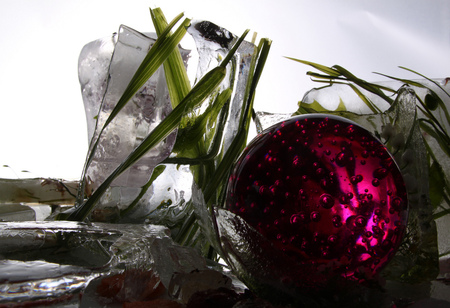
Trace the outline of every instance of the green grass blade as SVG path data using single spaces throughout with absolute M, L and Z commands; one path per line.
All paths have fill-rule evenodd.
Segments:
M 447 156 L 450 156 L 450 140 L 449 136 L 440 131 L 437 127 L 434 121 L 433 121 L 426 119 L 419 119 L 420 128 L 425 132 L 436 140 L 441 148 Z
M 142 185 L 141 190 L 139 194 L 128 207 L 120 212 L 121 217 L 123 217 L 124 216 L 134 208 L 145 194 L 149 188 L 152 184 L 157 178 L 166 168 L 167 167 L 163 165 L 159 165 L 154 168 L 154 169 L 151 176 L 149 181 L 143 186 Z
M 450 93 L 445 90 L 441 85 L 434 80 L 428 77 L 413 70 L 405 67 L 399 66 L 399 68 L 406 70 L 415 74 L 422 77 L 423 78 L 433 83 L 434 84 L 443 91 L 446 95 L 450 97 Z
M 190 19 L 185 19 L 183 23 L 178 27 L 174 35 L 169 36 L 169 32 L 173 27 L 181 18 L 182 14 L 177 16 L 158 38 L 137 70 L 123 94 L 105 122 L 92 148 L 86 163 L 85 169 L 89 166 L 95 154 L 96 149 L 102 133 L 108 125 L 123 108 L 133 96 L 158 69 L 177 46 L 186 32 L 186 28 L 190 23 Z
M 342 74 L 335 69 L 330 67 L 329 67 L 316 63 L 308 61 L 298 59 L 289 57 L 285 57 L 288 59 L 308 65 L 320 71 L 333 77 L 338 77 Z
M 218 66 L 206 74 L 201 80 L 188 94 L 180 103 L 142 142 L 105 180 L 97 189 L 88 200 L 84 203 L 69 216 L 69 220 L 81 221 L 85 220 L 101 197 L 113 181 L 117 177 L 128 168 L 140 159 L 147 152 L 169 135 L 173 131 L 177 128 L 185 110 L 196 106 L 209 96 L 212 91 L 219 85 L 226 75 L 226 69 L 222 67 Z
M 240 128 L 229 148 L 224 155 L 223 159 L 219 164 L 214 174 L 205 188 L 203 192 L 206 205 L 210 202 L 212 198 L 217 191 L 217 189 L 229 173 L 235 161 L 242 151 L 246 144 L 248 129 L 245 129 L 250 121 L 252 113 L 252 106 L 257 85 L 269 52 L 271 44 L 271 40 L 263 40 L 261 47 L 257 48 L 254 54 L 254 57 L 258 57 L 258 62 L 255 67 L 255 72 L 251 80 L 247 80 L 251 84 L 246 102 L 244 117 L 245 121 L 240 124 Z
M 178 48 L 175 48 L 164 63 L 164 68 L 169 94 L 171 99 L 172 107 L 176 107 L 179 103 L 187 94 L 191 89 L 190 83 L 187 74 L 181 54 Z M 155 9 L 150 9 L 151 16 L 158 38 L 163 32 L 169 26 L 161 9 L 157 8 Z
M 218 95 L 217 95 L 213 103 L 207 107 L 205 111 L 200 115 L 195 118 L 192 126 L 187 127 L 183 129 L 179 129 L 176 143 L 174 144 L 173 152 L 180 156 L 180 157 L 185 156 L 189 153 L 192 148 L 196 147 L 199 142 L 203 139 L 206 133 L 207 127 L 208 122 L 218 118 L 218 116 L 224 105 L 228 102 L 230 98 L 232 93 L 232 89 L 227 89 Z
M 227 55 L 220 64 L 221 67 L 225 68 L 234 55 L 238 48 L 241 44 L 245 38 L 249 31 L 248 29 L 244 31 L 244 32 L 239 38 L 238 40 L 233 46 L 230 50 Z
M 271 48 L 272 41 L 268 39 L 262 39 L 258 47 L 259 53 L 257 57 L 257 62 L 256 67 L 252 76 L 249 90 L 246 99 L 251 99 L 247 107 L 248 109 L 246 112 L 245 118 L 246 122 L 244 127 L 246 132 L 248 133 L 249 128 L 251 120 L 253 107 L 254 98 L 257 86 L 259 82 Z M 247 140 L 247 134 L 246 137 Z
M 406 79 L 399 78 L 384 74 L 375 72 L 375 74 L 391 79 L 402 82 L 403 83 L 418 87 L 424 88 L 425 86 L 422 84 L 421 83 Z
M 356 86 L 352 84 L 348 84 L 358 96 L 370 109 L 373 113 L 381 113 L 381 110 L 368 99 Z
M 226 125 L 229 110 L 228 106 L 224 105 L 224 108 L 221 108 L 217 124 L 216 134 L 215 134 L 211 144 L 210 152 L 203 156 L 191 158 L 192 157 L 170 157 L 164 160 L 163 163 L 183 164 L 188 165 L 194 165 L 202 163 L 209 160 L 213 160 L 218 154 L 221 147 L 222 138 L 224 129 Z M 219 94 L 218 99 L 225 99 L 228 101 L 224 104 L 229 104 L 229 99 L 232 93 L 231 89 L 227 89 L 221 93 L 222 97 Z
M 157 70 L 169 56 L 177 46 L 186 33 L 186 28 L 190 23 L 190 19 L 185 19 L 181 25 L 177 29 L 173 35 L 169 35 L 170 31 L 182 16 L 180 13 L 171 23 L 159 37 L 154 44 L 131 80 L 121 98 L 111 113 L 110 117 L 105 122 L 105 127 L 109 124 L 116 115 L 134 95 Z
M 340 72 L 342 76 L 346 77 L 348 81 L 352 82 L 357 85 L 366 90 L 378 96 L 383 99 L 391 105 L 392 105 L 393 101 L 393 99 L 389 97 L 382 91 L 378 85 L 370 83 L 357 77 L 346 69 L 338 65 L 334 65 L 333 68 Z

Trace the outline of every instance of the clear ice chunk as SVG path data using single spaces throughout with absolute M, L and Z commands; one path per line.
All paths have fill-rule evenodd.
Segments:
M 111 37 L 98 39 L 87 44 L 83 47 L 80 53 L 78 63 L 78 75 L 82 96 L 86 118 L 88 135 L 88 140 L 92 140 L 96 125 L 96 121 L 102 100 L 107 88 L 108 78 L 108 71 L 111 59 L 114 51 L 114 47 L 117 42 L 117 34 L 113 34 Z
M 276 124 L 293 116 L 292 115 L 291 113 L 271 113 L 259 111 L 256 114 L 255 121 L 257 133 L 260 133 L 271 126 Z
M 48 297 L 55 300 L 60 297 L 82 292 L 93 279 L 132 269 L 153 270 L 159 275 L 163 284 L 168 287 L 174 273 L 189 273 L 194 270 L 207 270 L 206 262 L 194 249 L 177 245 L 170 238 L 168 229 L 162 226 L 148 225 L 107 224 L 99 223 L 90 225 L 72 222 L 16 222 L 12 223 L 0 223 L 0 254 L 4 260 L 0 261 L 0 305 L 41 300 Z
M 171 154 L 176 135 L 174 132 L 162 143 L 152 150 L 141 160 L 118 177 L 100 200 L 90 218 L 94 221 L 146 222 L 171 226 L 174 236 L 184 220 L 192 211 L 191 199 L 194 176 L 191 166 L 174 163 L 165 163 L 165 171 L 149 186 L 145 186 L 151 175 L 154 167 Z M 88 121 L 93 121 L 93 110 L 99 108 L 96 127 L 92 135 L 95 140 L 100 129 L 131 78 L 132 75 L 155 40 L 122 25 L 120 34 L 108 40 L 102 40 L 88 44 L 80 57 L 80 78 Z M 161 67 L 140 91 L 108 126 L 102 134 L 93 160 L 85 169 L 81 191 L 81 195 L 89 196 L 132 150 L 164 117 L 171 109 L 163 68 Z M 188 29 L 197 49 L 198 58 L 191 61 L 190 52 L 180 48 L 185 65 L 192 63 L 198 63 L 194 84 L 208 72 L 219 64 L 237 40 L 237 37 L 225 29 L 206 21 L 193 21 Z M 233 90 L 226 123 L 221 141 L 221 154 L 227 149 L 237 132 L 241 118 L 251 61 L 255 46 L 245 40 L 240 46 L 231 62 L 227 67 L 227 75 L 218 88 L 219 92 L 229 88 Z M 213 101 L 212 97 L 194 110 L 187 110 L 185 117 L 201 114 Z M 211 127 L 204 138 L 211 141 L 213 134 L 217 134 L 216 123 L 210 123 Z M 106 68 L 107 59 L 110 59 L 110 66 Z M 102 60 L 96 60 L 96 54 L 102 57 Z M 96 70 L 91 70 L 91 66 L 96 66 Z M 111 45 L 115 49 L 111 53 Z M 106 51 L 98 50 L 104 47 Z
M 118 35 L 114 35 L 110 40 L 102 40 L 91 42 L 83 48 L 79 60 L 79 77 L 85 106 L 89 135 L 91 143 L 89 152 L 94 151 L 93 161 L 85 166 L 80 192 L 82 196 L 88 196 L 96 189 L 163 119 L 172 109 L 162 67 L 144 84 L 101 134 L 99 134 L 106 120 L 122 95 L 129 82 L 149 50 L 156 40 L 125 26 L 121 26 Z M 112 203 L 120 208 L 129 203 L 139 194 L 140 188 L 146 184 L 149 179 L 154 167 L 170 154 L 176 136 L 174 132 L 116 179 L 111 185 L 109 193 L 111 197 L 102 199 L 103 206 L 108 207 Z M 182 55 L 186 61 L 188 55 L 188 51 L 182 50 Z M 97 148 L 93 150 L 93 143 L 99 139 Z
M 218 89 L 223 90 L 229 88 L 233 89 L 232 101 L 229 114 L 228 119 L 224 133 L 224 150 L 228 149 L 230 144 L 237 132 L 242 117 L 244 100 L 250 69 L 250 63 L 255 49 L 255 45 L 247 41 L 243 41 L 234 56 L 233 63 L 228 65 L 227 70 L 227 75 Z M 196 80 L 198 80 L 210 70 L 218 65 L 228 52 L 237 40 L 236 36 L 227 30 L 212 23 L 207 21 L 193 21 L 188 29 L 188 33 L 193 37 L 196 45 L 199 58 Z
M 0 268 L 2 273 L 0 275 L 0 306 L 5 303 L 7 307 L 14 306 L 13 303 L 25 305 L 33 303 L 48 306 L 52 304 L 60 303 L 60 301 L 71 302 L 75 296 L 75 303 L 78 300 L 76 295 L 83 291 L 91 279 L 95 278 L 97 275 L 92 273 L 89 269 L 67 265 L 63 265 L 42 261 L 30 261 L 26 262 L 11 260 L 0 260 Z

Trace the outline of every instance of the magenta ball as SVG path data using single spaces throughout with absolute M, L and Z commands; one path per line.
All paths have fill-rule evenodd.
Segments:
M 247 147 L 236 164 L 229 179 L 226 205 L 227 209 L 242 218 L 273 245 L 276 250 L 280 251 L 299 266 L 313 267 L 314 271 L 304 271 L 310 275 L 316 273 L 330 279 L 337 276 L 353 281 L 370 280 L 392 259 L 400 244 L 406 228 L 408 209 L 407 191 L 400 171 L 392 156 L 381 142 L 365 129 L 353 122 L 341 117 L 319 114 L 294 117 L 273 126 L 257 136 Z M 305 280 L 301 272 L 292 273 L 291 280 Z

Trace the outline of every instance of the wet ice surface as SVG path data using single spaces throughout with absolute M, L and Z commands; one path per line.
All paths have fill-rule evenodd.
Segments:
M 266 112 L 258 111 L 255 118 L 257 133 L 259 133 L 273 125 L 290 118 L 293 115 L 289 113 L 288 114 L 282 113 L 283 114 L 277 113 L 270 113 Z
M 85 268 L 81 268 L 67 265 L 63 265 L 42 261 L 30 261 L 26 262 L 10 260 L 0 260 L 1 275 L 0 280 L 0 305 L 3 303 L 12 303 L 27 302 L 37 300 L 49 300 L 45 304 L 50 304 L 52 299 L 56 299 L 62 296 L 66 296 L 66 300 L 70 300 L 73 294 L 80 292 L 86 287 L 90 280 L 99 275 Z
M 243 41 L 234 55 L 233 64 L 228 64 L 227 75 L 219 88 L 222 90 L 229 88 L 233 89 L 232 101 L 226 127 L 224 133 L 224 149 L 228 149 L 229 145 L 236 134 L 239 127 L 239 121 L 241 120 L 242 108 L 244 101 L 244 96 L 250 70 L 250 64 L 255 47 L 251 42 Z M 199 60 L 196 79 L 198 80 L 210 70 L 219 64 L 219 60 L 224 58 L 237 40 L 236 36 L 227 30 L 207 21 L 194 21 L 188 29 L 188 32 L 193 38 L 197 47 Z
M 131 167 L 116 179 L 101 198 L 91 217 L 93 221 L 147 222 L 168 225 L 175 235 L 176 231 L 172 226 L 180 225 L 185 217 L 191 210 L 191 203 L 193 175 L 188 165 L 165 164 L 166 170 L 148 187 L 142 188 L 148 181 L 154 167 L 170 154 L 177 133 L 173 133 L 163 142 L 153 149 L 135 165 Z M 96 139 L 103 124 L 131 78 L 138 65 L 154 42 L 153 38 L 122 25 L 119 33 L 108 39 L 99 40 L 87 44 L 80 55 L 79 66 L 79 76 L 88 123 L 89 135 Z M 86 166 L 78 199 L 81 204 L 83 196 L 88 197 L 103 181 L 171 110 L 167 87 L 165 81 L 164 70 L 160 68 L 108 126 L 102 134 L 92 162 Z M 198 55 L 198 59 L 192 57 L 194 53 L 180 48 L 183 59 L 190 70 L 192 65 L 197 65 L 194 84 L 210 70 L 217 66 L 226 55 L 237 40 L 236 36 L 224 29 L 206 21 L 193 21 L 188 30 Z M 227 68 L 227 75 L 217 90 L 233 89 L 222 140 L 222 151 L 226 151 L 237 132 L 241 116 L 254 45 L 244 40 Z M 186 110 L 186 119 L 200 115 L 214 100 L 212 96 L 193 110 Z M 204 137 L 205 141 L 212 139 L 212 134 L 218 134 L 216 127 L 217 123 L 209 123 L 210 127 Z M 132 210 L 127 209 L 133 203 Z
M 164 285 L 169 286 L 173 273 L 188 273 L 194 270 L 207 270 L 206 262 L 195 250 L 174 244 L 166 227 L 152 225 L 86 224 L 70 222 L 16 222 L 14 223 L 0 223 L 0 254 L 3 259 L 0 263 L 0 303 L 38 300 L 45 298 L 56 299 L 62 296 L 67 296 L 84 290 L 90 281 L 97 277 L 120 272 L 129 269 L 152 269 L 158 273 Z
M 91 139 L 90 151 L 95 153 L 92 162 L 85 167 L 83 178 L 84 190 L 88 195 L 98 187 L 162 120 L 172 109 L 162 67 L 144 84 L 100 135 L 102 127 L 124 92 L 130 80 L 153 44 L 156 40 L 125 26 L 121 26 L 118 34 L 113 36 L 110 40 L 100 40 L 89 43 L 82 50 L 79 61 L 79 76 L 87 118 L 89 135 Z M 139 193 L 140 189 L 149 179 L 153 169 L 156 165 L 169 155 L 175 140 L 176 133 L 174 132 L 121 175 L 112 183 L 110 191 L 113 197 L 103 199 L 102 203 L 112 203 L 111 199 L 120 207 L 131 202 Z M 186 61 L 188 55 L 187 51 L 182 50 L 182 55 Z M 99 139 L 98 145 L 94 150 L 93 141 Z

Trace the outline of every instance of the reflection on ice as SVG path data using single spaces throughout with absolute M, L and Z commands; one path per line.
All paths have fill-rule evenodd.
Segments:
M 0 304 L 9 302 L 30 301 L 46 298 L 56 300 L 62 296 L 66 296 L 83 291 L 89 282 L 96 277 L 118 273 L 124 270 L 136 268 L 145 270 L 152 269 L 160 276 L 163 284 L 168 287 L 174 273 L 188 273 L 195 269 L 203 270 L 207 268 L 205 261 L 195 250 L 174 244 L 169 235 L 169 231 L 166 227 L 151 225 L 95 224 L 90 225 L 71 222 L 17 222 L 13 223 L 0 223 L 0 255 L 6 260 L 0 261 Z

